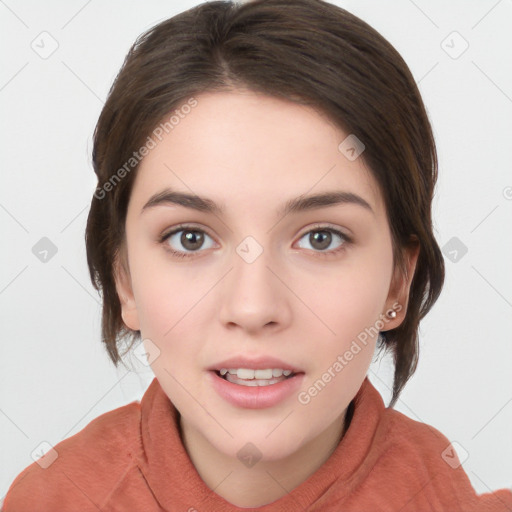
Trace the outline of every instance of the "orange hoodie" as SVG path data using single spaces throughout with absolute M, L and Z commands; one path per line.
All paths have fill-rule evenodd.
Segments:
M 4 501 L 3 512 L 119 512 L 123 511 L 146 512 L 244 512 L 255 510 L 262 512 L 427 512 L 499 512 L 512 511 L 512 491 L 505 489 L 477 496 L 447 438 L 430 426 L 413 420 L 399 412 L 385 407 L 381 396 L 366 376 L 354 400 L 354 413 L 347 432 L 328 460 L 311 476 L 288 494 L 272 503 L 258 508 L 240 508 L 232 505 L 207 487 L 195 469 L 182 444 L 178 428 L 178 413 L 155 377 L 140 402 L 136 401 L 99 416 L 79 432 L 56 445 L 57 458 L 51 462 L 51 451 L 20 473 L 11 485 Z M 45 461 L 52 463 L 44 470 Z

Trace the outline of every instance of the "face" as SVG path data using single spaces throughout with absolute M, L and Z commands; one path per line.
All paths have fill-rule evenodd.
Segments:
M 140 330 L 149 353 L 155 356 L 151 366 L 161 385 L 181 415 L 181 429 L 196 433 L 217 451 L 233 459 L 244 444 L 252 442 L 266 460 L 284 459 L 316 439 L 341 417 L 364 380 L 374 352 L 377 331 L 397 328 L 405 313 L 409 283 L 394 274 L 390 231 L 382 196 L 362 157 L 350 160 L 337 148 L 348 135 L 311 108 L 246 91 L 202 94 L 196 97 L 198 104 L 167 133 L 163 134 L 140 164 L 130 199 L 126 223 L 126 254 L 128 273 L 119 270 L 117 284 L 125 323 L 133 330 Z M 245 386 L 227 381 L 211 369 L 258 367 L 262 369 L 292 368 L 296 375 L 266 386 Z M 299 203 L 285 211 L 286 204 L 304 196 L 339 192 L 350 193 L 362 200 L 337 202 L 331 199 Z M 165 192 L 188 194 L 206 199 L 194 209 Z M 397 318 L 383 322 L 383 313 L 399 304 Z M 233 357 L 246 360 L 222 364 Z M 259 373 L 254 375 L 268 380 L 268 373 Z

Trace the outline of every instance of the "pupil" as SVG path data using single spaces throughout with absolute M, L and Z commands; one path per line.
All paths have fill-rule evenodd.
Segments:
M 194 231 L 187 231 L 182 234 L 181 242 L 185 248 L 192 250 L 196 249 L 201 246 L 204 238 L 202 233 Z
M 310 241 L 314 247 L 313 242 L 318 243 L 319 241 L 319 246 L 315 247 L 319 249 L 324 249 L 328 247 L 330 244 L 332 236 L 330 232 L 326 231 L 318 231 L 311 234 L 310 235 Z

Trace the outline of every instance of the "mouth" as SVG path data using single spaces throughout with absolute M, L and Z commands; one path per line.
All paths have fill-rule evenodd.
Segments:
M 240 368 L 234 369 L 221 368 L 220 370 L 212 370 L 219 377 L 233 384 L 250 387 L 259 387 L 275 385 L 284 381 L 290 379 L 303 372 L 295 372 L 289 369 L 285 370 L 277 368 L 259 369 Z
M 208 382 L 221 398 L 233 406 L 243 409 L 261 409 L 277 406 L 284 401 L 290 399 L 300 388 L 304 384 L 305 372 L 289 367 L 285 369 L 277 367 L 271 368 L 264 368 L 268 365 L 268 361 L 257 365 L 258 369 L 245 367 L 237 368 L 225 368 L 223 363 L 218 369 L 211 367 L 207 373 L 209 377 Z

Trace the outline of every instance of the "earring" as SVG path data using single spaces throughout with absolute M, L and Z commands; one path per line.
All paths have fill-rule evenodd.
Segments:
M 388 317 L 393 319 L 396 318 L 397 314 L 396 311 L 392 310 L 386 313 Z

